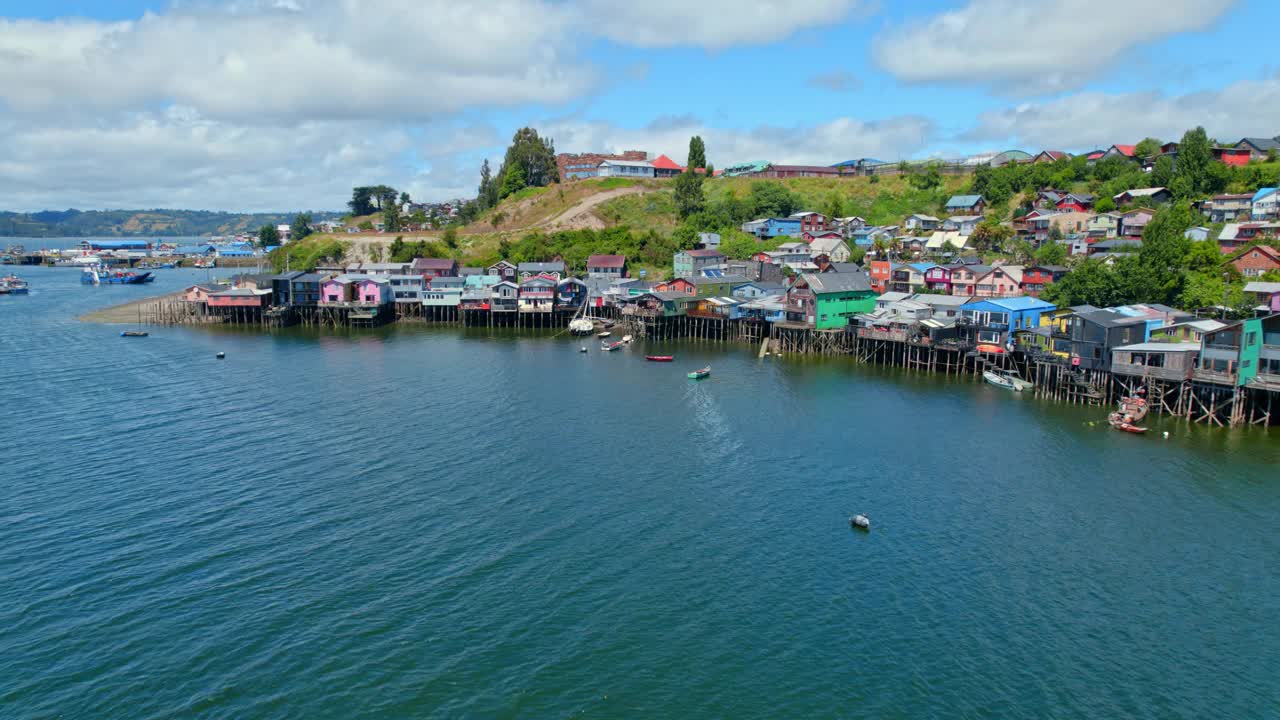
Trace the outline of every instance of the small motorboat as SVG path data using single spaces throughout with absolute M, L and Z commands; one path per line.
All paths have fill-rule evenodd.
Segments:
M 223 352 L 218 352 L 215 357 L 218 359 L 225 359 L 225 353 Z
M 711 374 L 711 370 L 710 366 L 708 366 L 688 373 L 687 377 L 690 379 L 699 380 L 706 378 Z
M 608 343 L 602 343 L 601 350 L 605 352 L 609 352 L 617 350 L 623 348 L 623 343 L 619 341 L 618 342 Z
M 988 383 L 995 386 L 1010 390 L 1018 391 L 1021 389 L 1011 378 L 992 371 L 983 371 L 984 380 Z
M 665 355 L 646 355 L 645 359 L 650 362 L 673 362 L 675 356 Z
M 605 338 L 611 336 L 611 332 L 609 331 L 604 331 L 597 334 L 597 337 L 601 338 Z
M 136 337 L 148 337 L 149 333 L 147 331 L 129 330 L 127 331 L 122 331 L 120 334 L 121 337 L 131 338 Z
M 869 519 L 864 515 L 859 514 L 851 517 L 850 522 L 851 527 L 855 529 L 866 531 L 870 531 L 870 524 Z
M 27 294 L 29 289 L 27 282 L 13 275 L 8 275 L 0 279 L 0 292 L 11 294 Z
M 588 352 L 588 348 L 586 346 L 582 346 L 579 352 L 582 353 L 586 353 Z
M 1114 428 L 1121 431 L 1136 434 L 1142 434 L 1148 432 L 1148 428 L 1138 426 L 1131 422 L 1132 416 L 1117 411 L 1110 414 L 1108 418 L 1109 424 Z
M 633 336 L 628 334 L 629 335 L 624 335 L 623 339 L 622 337 L 622 342 L 628 344 L 632 342 L 633 338 Z

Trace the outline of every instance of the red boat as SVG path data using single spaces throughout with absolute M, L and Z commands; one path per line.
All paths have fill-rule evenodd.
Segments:
M 647 361 L 654 362 L 671 362 L 674 360 L 674 356 L 664 355 L 665 356 L 653 355 L 646 355 L 645 358 Z
M 1108 418 L 1109 424 L 1114 428 L 1121 431 L 1137 434 L 1142 434 L 1147 432 L 1148 428 L 1138 426 L 1129 421 L 1132 416 L 1125 415 L 1119 412 L 1112 412 Z

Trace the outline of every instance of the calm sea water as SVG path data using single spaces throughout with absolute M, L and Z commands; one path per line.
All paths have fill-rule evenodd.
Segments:
M 119 326 L 81 324 L 77 314 L 133 297 L 178 288 L 204 273 L 165 270 L 153 287 L 82 287 L 72 270 L 22 269 L 34 288 L 28 297 L 0 297 L 0 578 L 0 716 L 18 718 L 684 717 L 1253 718 L 1280 716 L 1280 444 L 1275 435 L 1154 423 L 1173 437 L 1131 437 L 1095 426 L 1103 411 L 1055 405 L 977 384 L 868 368 L 843 360 L 757 360 L 750 350 L 675 343 L 580 355 L 572 338 L 417 327 L 329 335 L 157 329 L 149 339 L 122 340 Z M 850 532 L 846 519 L 857 511 L 873 518 L 870 534 Z M 646 364 L 641 355 L 656 349 L 678 355 L 674 365 Z M 683 373 L 709 361 L 715 374 L 694 384 Z

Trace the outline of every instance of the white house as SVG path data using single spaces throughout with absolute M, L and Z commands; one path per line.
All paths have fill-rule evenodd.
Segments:
M 815 239 L 809 246 L 810 252 L 814 255 L 825 254 L 833 262 L 841 263 L 848 262 L 851 255 L 851 251 L 847 243 L 838 236 L 823 236 Z
M 932 216 L 921 214 L 912 214 L 905 219 L 904 224 L 904 228 L 910 230 L 933 231 L 939 228 L 941 221 L 937 218 Z
M 646 161 L 604 160 L 598 167 L 598 177 L 655 178 L 655 169 L 652 163 Z

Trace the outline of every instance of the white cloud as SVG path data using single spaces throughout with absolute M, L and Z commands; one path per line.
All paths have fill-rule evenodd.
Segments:
M 1280 129 L 1280 75 L 1261 81 L 1239 81 L 1219 90 L 1169 96 L 1158 92 L 1110 94 L 1097 92 L 1086 92 L 1043 103 L 1030 103 L 980 114 L 976 126 L 962 135 L 967 140 L 1010 140 L 1026 148 L 1083 149 L 1136 142 L 1147 136 L 1176 141 L 1187 129 L 1202 126 L 1222 142 L 1233 142 L 1244 136 L 1274 136 Z
M 207 116 L 265 122 L 281 118 L 432 117 L 466 108 L 569 100 L 591 89 L 594 72 L 560 47 L 572 24 L 565 12 L 541 0 L 490 0 L 482 3 L 441 0 L 298 0 L 292 3 L 243 3 L 221 6 L 180 6 L 130 22 L 0 20 L 0 104 L 27 113 L 129 110 L 164 102 L 194 107 Z
M 86 125 L 76 122 L 0 123 L 0 192 L 5 209 L 32 210 L 51 208 L 191 208 L 246 211 L 278 211 L 296 209 L 340 210 L 354 185 L 391 182 L 424 199 L 455 197 L 472 193 L 480 161 L 477 156 L 491 132 L 448 123 L 428 127 L 430 137 L 446 138 L 445 144 L 421 143 L 403 128 L 363 121 L 311 121 L 289 126 L 247 126 L 205 117 L 190 108 L 172 107 L 165 111 L 130 113 L 111 121 Z
M 862 4 L 857 0 L 756 0 L 748 3 L 737 0 L 650 0 L 646 2 L 619 2 L 615 0 L 584 0 L 581 7 L 584 27 L 622 44 L 643 47 L 699 46 L 713 49 L 742 44 L 758 44 L 786 38 L 801 29 L 839 23 Z
M 692 116 L 662 118 L 642 128 L 625 128 L 603 122 L 555 121 L 544 125 L 547 134 L 555 138 L 557 149 L 563 152 L 645 150 L 653 154 L 664 153 L 678 162 L 685 162 L 690 137 L 697 134 L 705 140 L 709 162 L 720 168 L 742 162 L 766 160 L 784 164 L 813 164 L 828 165 L 852 158 L 873 157 L 889 160 L 910 156 L 924 148 L 937 131 L 930 120 L 914 116 L 898 117 L 876 122 L 867 122 L 849 118 L 839 118 L 814 125 L 785 127 L 769 126 L 741 129 L 710 127 Z
M 972 0 L 964 7 L 890 29 L 875 39 L 872 52 L 878 64 L 901 81 L 917 83 L 941 83 L 988 86 L 1004 93 L 1049 93 L 1078 88 L 1115 65 L 1126 53 L 1143 44 L 1179 33 L 1206 29 L 1235 4 L 1236 0 L 1133 0 L 1118 3 L 1105 0 L 1061 0 L 1051 3 L 1028 3 L 1021 0 Z

